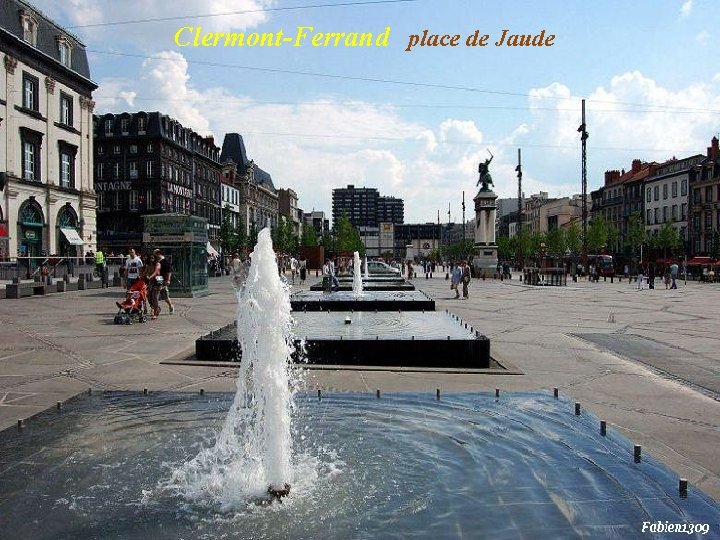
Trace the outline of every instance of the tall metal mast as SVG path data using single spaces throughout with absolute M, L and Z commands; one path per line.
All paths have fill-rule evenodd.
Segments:
M 588 246 L 587 241 L 587 166 L 586 143 L 589 135 L 586 129 L 585 104 L 584 98 L 582 101 L 582 122 L 577 131 L 581 134 L 582 156 L 582 244 L 582 255 L 583 267 L 587 269 Z
M 521 148 L 518 148 L 518 163 L 515 169 L 517 173 L 518 185 L 518 213 L 517 217 L 518 221 L 518 225 L 517 232 L 520 232 L 522 228 L 522 207 L 523 203 L 522 182 Z

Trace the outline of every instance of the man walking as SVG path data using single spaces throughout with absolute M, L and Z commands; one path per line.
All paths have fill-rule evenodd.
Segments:
M 126 262 L 127 284 L 127 290 L 139 279 L 140 273 L 143 267 L 143 263 L 141 258 L 137 255 L 135 249 L 131 248 L 129 251 L 129 256 Z
M 336 270 L 334 258 L 329 261 L 328 269 L 329 271 L 330 286 L 331 290 L 334 287 L 336 291 L 339 290 L 340 285 L 338 280 L 336 276 Z
M 172 270 L 170 262 L 165 258 L 159 249 L 155 249 L 154 253 L 160 264 L 160 275 L 164 281 L 159 292 L 159 299 L 165 301 L 169 308 L 169 313 L 174 314 L 174 306 L 169 296 L 169 286 L 172 275 Z
M 467 261 L 462 261 L 462 273 L 463 295 L 463 299 L 467 300 L 469 297 L 468 286 L 470 282 L 471 278 L 470 266 Z
M 676 280 L 678 276 L 679 267 L 678 267 L 677 263 L 673 262 L 670 267 L 671 283 L 670 289 L 677 289 L 677 285 Z
M 456 294 L 455 299 L 459 299 L 459 287 L 462 280 L 462 269 L 459 265 L 455 265 L 451 272 L 451 289 L 454 289 Z

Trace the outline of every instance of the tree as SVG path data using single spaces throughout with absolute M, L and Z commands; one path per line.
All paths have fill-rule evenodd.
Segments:
M 581 237 L 582 233 L 580 225 L 574 220 L 564 231 L 566 249 L 570 252 L 571 256 L 575 257 L 579 255 L 582 247 L 582 239 Z
M 258 235 L 258 229 L 256 223 L 251 223 L 250 230 L 247 241 L 248 246 L 252 251 L 257 243 Z
M 319 245 L 319 243 L 315 229 L 313 226 L 304 226 L 303 231 L 301 242 L 302 246 L 310 247 L 314 247 Z
M 594 253 L 599 253 L 608 243 L 608 225 L 603 215 L 601 214 L 591 221 L 587 231 L 587 242 L 589 250 Z
M 514 253 L 512 239 L 506 236 L 502 236 L 497 238 L 498 255 L 501 260 L 507 260 L 511 259 Z
M 563 231 L 558 228 L 555 228 L 547 233 L 545 238 L 546 248 L 546 253 L 550 256 L 556 258 L 562 258 L 565 254 L 566 246 Z
M 635 212 L 630 215 L 629 220 L 628 232 L 626 239 L 633 252 L 635 257 L 640 257 L 642 247 L 646 242 L 645 224 L 641 212 Z M 637 268 L 633 271 L 637 272 Z
M 285 254 L 291 254 L 296 255 L 299 247 L 298 240 L 295 234 L 292 222 L 283 216 L 279 220 L 277 226 L 273 229 L 271 233 L 275 250 Z
M 365 255 L 365 247 L 361 239 L 358 231 L 350 222 L 346 214 L 343 214 L 336 225 L 336 246 L 339 252 L 349 252 L 358 251 L 361 257 Z
M 618 252 L 618 241 L 620 236 L 620 232 L 616 226 L 612 223 L 608 223 L 606 229 L 606 241 L 607 249 L 614 254 Z
M 671 255 L 681 247 L 682 243 L 678 230 L 674 225 L 674 221 L 667 222 L 663 224 L 657 237 L 657 248 L 662 251 L 664 259 Z
M 232 224 L 231 217 L 231 210 L 229 205 L 226 205 L 222 210 L 222 220 L 219 233 L 220 241 L 220 245 L 223 252 L 226 255 L 238 248 L 238 239 L 237 234 Z

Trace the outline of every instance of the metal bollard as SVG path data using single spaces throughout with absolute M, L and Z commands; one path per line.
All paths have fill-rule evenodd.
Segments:
M 317 395 L 319 402 L 321 399 L 321 389 L 318 389 L 317 391 Z
M 200 394 L 201 396 L 204 395 L 204 388 L 201 388 L 200 390 Z
M 634 459 L 635 463 L 640 463 L 642 458 L 641 453 L 642 455 L 642 449 L 641 445 L 634 445 Z
M 600 423 L 600 432 L 602 436 L 606 436 L 606 421 L 602 420 Z
M 555 399 L 558 399 L 559 395 L 559 391 L 558 388 L 553 388 L 553 394 Z
M 578 416 L 581 414 L 581 407 L 579 403 L 575 403 L 575 415 Z
M 376 397 L 379 399 L 381 395 L 380 390 L 381 389 L 376 389 Z
M 440 388 L 436 388 L 436 399 L 439 400 L 440 400 Z
M 687 479 L 683 478 L 679 478 L 679 496 L 682 498 L 687 498 L 688 492 L 688 483 Z

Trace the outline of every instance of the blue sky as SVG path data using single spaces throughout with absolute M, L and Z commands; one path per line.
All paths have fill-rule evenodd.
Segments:
M 580 192 L 580 145 L 576 130 L 580 122 L 580 98 L 587 98 L 589 190 L 601 185 L 604 170 L 628 168 L 632 159 L 661 160 L 701 153 L 720 129 L 720 66 L 717 62 L 720 15 L 712 0 L 643 0 L 632 2 L 422 0 L 392 3 L 262 12 L 197 19 L 193 15 L 333 3 L 315 0 L 159 0 L 40 0 L 36 5 L 82 38 L 90 51 L 91 73 L 100 86 L 96 93 L 97 111 L 161 110 L 203 134 L 213 134 L 220 145 L 225 132 L 241 132 L 251 157 L 273 176 L 276 186 L 296 189 L 302 209 L 331 211 L 331 189 L 349 184 L 379 188 L 382 194 L 405 198 L 406 222 L 435 221 L 439 209 L 445 222 L 449 203 L 453 221 L 459 220 L 463 189 L 469 201 L 476 192 L 477 164 L 490 150 L 495 156 L 491 169 L 499 196 L 513 196 L 518 192 L 514 170 L 518 147 L 523 149 L 525 195 L 543 190 L 556 197 Z M 307 42 L 299 48 L 177 48 L 172 39 L 178 27 L 202 26 L 205 31 L 285 32 L 292 35 L 298 25 L 314 26 L 316 31 L 379 32 L 390 25 L 391 35 L 387 48 L 314 48 Z M 543 29 L 556 36 L 553 48 L 464 47 L 465 37 L 478 29 L 496 41 L 505 27 L 512 33 L 534 34 Z M 461 35 L 460 47 L 407 47 L 408 36 L 423 32 Z M 239 66 L 427 84 L 423 86 L 246 70 Z M 177 16 L 181 19 L 138 24 L 106 25 L 111 22 Z

